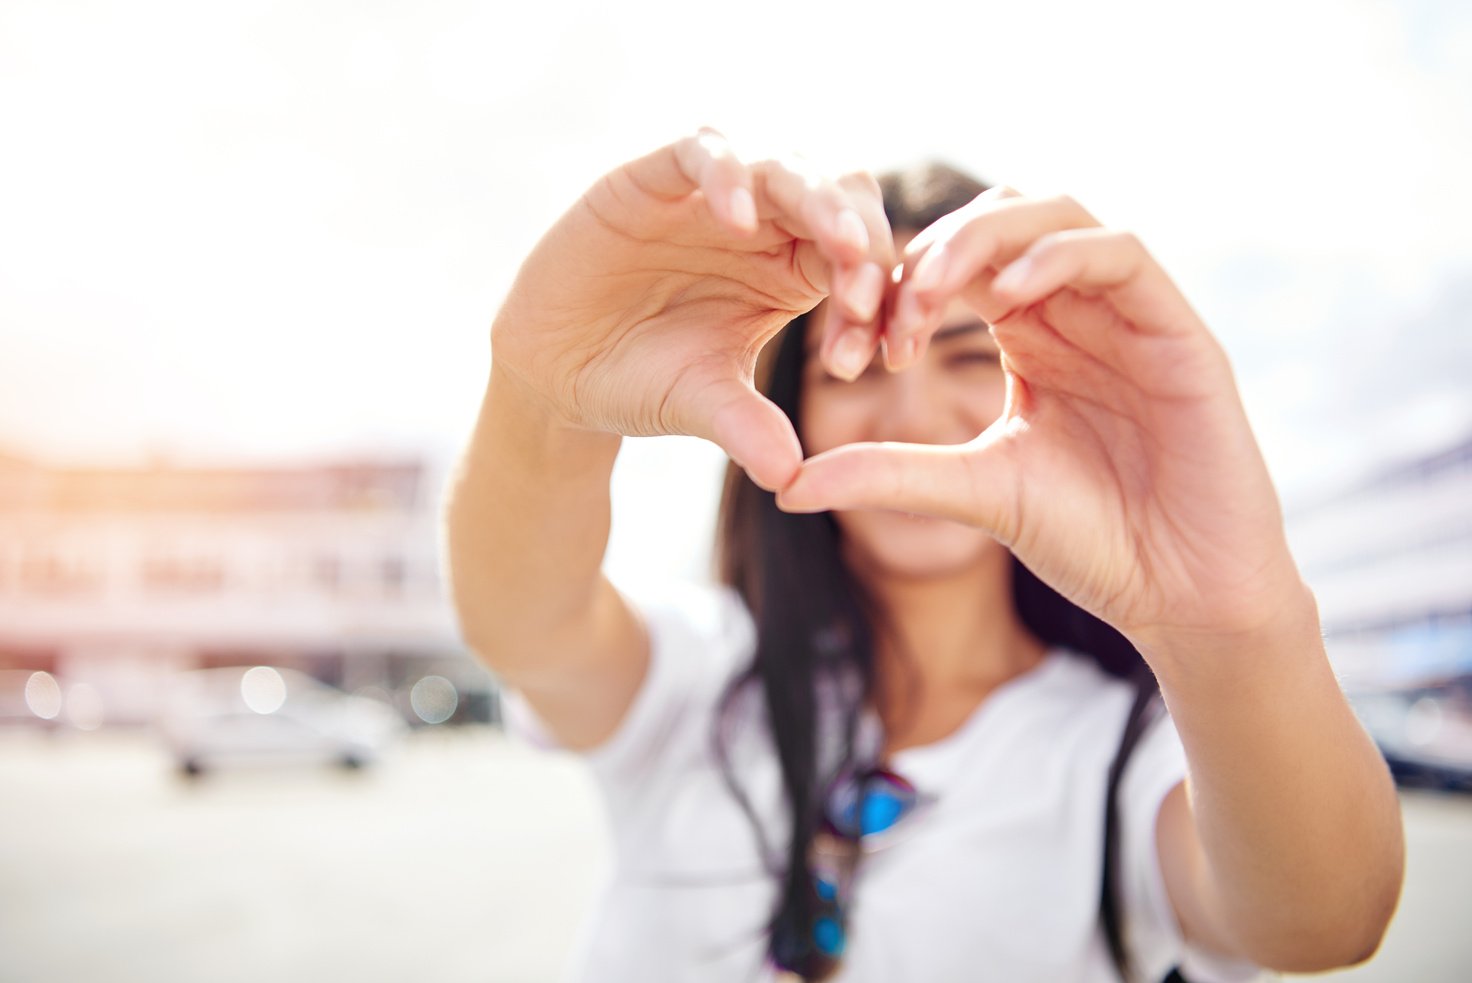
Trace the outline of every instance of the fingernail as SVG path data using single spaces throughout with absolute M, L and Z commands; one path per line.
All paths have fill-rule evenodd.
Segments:
M 856 319 L 867 322 L 874 318 L 883 299 L 885 284 L 884 271 L 876 264 L 866 263 L 855 272 L 850 287 L 849 309 Z
M 735 222 L 743 228 L 752 229 L 757 225 L 757 218 L 754 200 L 750 191 L 744 187 L 737 187 L 730 192 L 729 200 L 731 215 Z
M 783 497 L 778 499 L 778 506 L 782 511 L 795 514 L 812 514 L 827 511 L 823 507 L 809 503 L 797 504 L 787 497 Z
M 1023 287 L 1033 268 L 1033 262 L 1027 257 L 1023 257 L 1016 260 L 999 273 L 993 281 L 992 286 L 993 290 L 1003 292 L 1015 292 Z
M 912 291 L 902 290 L 897 301 L 892 325 L 893 333 L 897 335 L 905 335 L 917 329 L 920 325 L 921 314 L 918 301 Z
M 776 503 L 782 511 L 797 513 L 808 513 L 824 511 L 822 507 L 811 501 L 804 501 L 802 494 L 803 489 L 799 488 L 800 481 L 796 481 L 776 494 Z
M 928 291 L 938 288 L 944 279 L 947 263 L 947 255 L 944 246 L 935 246 L 926 252 L 916 267 L 910 282 L 915 290 Z
M 866 368 L 869 357 L 869 343 L 864 330 L 855 328 L 846 331 L 837 339 L 833 354 L 834 366 L 842 377 L 848 381 L 853 381 Z
M 891 337 L 882 341 L 885 358 L 885 366 L 890 371 L 899 371 L 906 367 L 906 355 L 909 350 L 910 340 L 906 338 Z
M 834 223 L 834 233 L 837 239 L 854 247 L 857 251 L 867 252 L 869 245 L 868 234 L 861 218 L 853 209 L 844 208 L 837 216 Z

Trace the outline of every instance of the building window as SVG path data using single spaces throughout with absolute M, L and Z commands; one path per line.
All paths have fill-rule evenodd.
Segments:
M 96 588 L 100 583 L 99 571 L 95 566 L 75 556 L 68 556 L 52 550 L 40 550 L 23 555 L 19 565 L 17 580 L 21 590 L 38 594 L 59 595 L 83 593 Z
M 178 555 L 158 553 L 144 559 L 142 567 L 142 578 L 144 586 L 148 589 L 161 592 L 207 593 L 222 590 L 225 578 L 222 562 L 218 557 Z

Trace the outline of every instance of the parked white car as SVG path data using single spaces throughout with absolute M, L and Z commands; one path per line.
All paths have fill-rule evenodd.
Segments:
M 1399 784 L 1406 786 L 1439 788 L 1450 791 L 1472 792 L 1472 672 L 1456 676 L 1378 690 L 1363 690 L 1349 694 L 1350 700 L 1366 729 L 1378 745 Z
M 303 673 L 266 666 L 201 669 L 178 674 L 169 690 L 159 726 L 180 770 L 191 778 L 222 765 L 332 764 L 355 769 L 378 759 L 387 745 L 408 728 L 400 714 L 384 702 L 367 697 L 346 694 Z

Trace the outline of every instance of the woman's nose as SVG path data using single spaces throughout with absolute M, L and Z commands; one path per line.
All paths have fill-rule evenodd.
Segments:
M 976 435 L 960 432 L 964 429 L 957 407 L 951 406 L 946 384 L 930 370 L 925 359 L 900 372 L 888 374 L 884 382 L 884 399 L 880 402 L 875 440 L 913 443 L 960 443 Z

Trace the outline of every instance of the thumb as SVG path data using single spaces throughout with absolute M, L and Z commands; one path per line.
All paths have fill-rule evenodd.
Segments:
M 802 450 L 793 426 L 784 412 L 750 385 L 735 379 L 713 382 L 703 395 L 690 432 L 713 441 L 760 486 L 770 491 L 786 486 L 798 472 L 802 462 Z
M 886 509 L 940 517 L 983 528 L 1005 544 L 1014 539 L 1016 484 L 1009 457 L 989 439 L 990 432 L 964 445 L 930 445 L 895 443 L 858 443 L 835 448 L 805 461 L 796 479 L 778 494 L 778 506 L 789 513 L 838 510 Z

